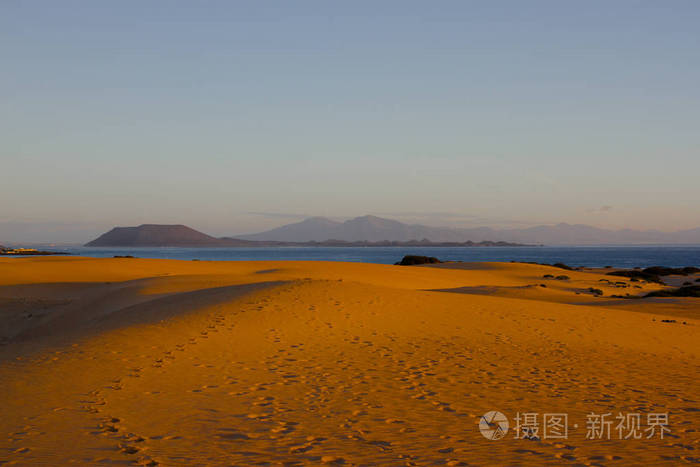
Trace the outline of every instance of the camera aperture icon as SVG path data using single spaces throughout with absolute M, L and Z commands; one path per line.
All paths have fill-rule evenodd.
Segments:
M 499 411 L 489 411 L 482 416 L 479 423 L 479 429 L 481 433 L 486 439 L 493 440 L 499 440 L 505 436 L 509 428 L 509 423 L 507 417 Z

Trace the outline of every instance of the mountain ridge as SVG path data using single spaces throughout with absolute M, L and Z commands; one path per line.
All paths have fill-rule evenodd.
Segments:
M 667 243 L 671 244 L 700 243 L 700 228 L 682 230 L 675 232 L 664 232 L 656 230 L 604 229 L 583 224 L 560 223 L 552 225 L 541 225 L 519 229 L 496 229 L 489 227 L 463 228 L 447 227 L 435 227 L 418 224 L 406 224 L 395 220 L 368 215 L 340 222 L 321 217 L 309 218 L 297 223 L 289 224 L 260 233 L 234 236 L 235 238 L 249 240 L 282 241 L 322 241 L 330 238 L 347 241 L 381 241 L 385 240 L 408 241 L 415 239 L 428 239 L 434 242 L 497 241 L 536 244 L 563 245 L 605 244 L 642 244 Z M 311 228 L 314 224 L 324 226 L 315 231 Z
M 333 239 L 329 239 L 322 241 L 306 241 L 302 242 L 284 241 L 249 240 L 228 237 L 216 238 L 203 233 L 181 224 L 175 225 L 143 224 L 135 227 L 116 227 L 103 234 L 96 239 L 84 245 L 88 247 L 264 247 L 287 246 L 355 246 L 371 247 L 384 246 L 449 246 L 453 247 L 466 246 L 525 246 L 513 243 L 484 241 L 476 243 L 471 241 L 459 242 L 433 242 L 425 238 L 421 240 L 397 241 L 348 241 Z
M 630 229 L 611 230 L 580 224 L 561 223 L 553 225 L 542 225 L 519 229 L 496 229 L 488 227 L 467 228 L 435 227 L 418 224 L 406 224 L 395 220 L 368 215 L 340 222 L 323 217 L 314 217 L 259 233 L 217 238 L 192 229 L 182 224 L 170 225 L 146 224 L 136 227 L 116 227 L 90 242 L 86 246 L 266 246 L 301 246 L 307 244 L 319 246 L 362 245 L 431 245 L 435 244 L 454 245 L 504 242 L 510 244 L 581 245 L 608 244 L 614 245 L 635 244 L 700 244 L 700 228 L 669 232 L 654 230 L 641 231 Z

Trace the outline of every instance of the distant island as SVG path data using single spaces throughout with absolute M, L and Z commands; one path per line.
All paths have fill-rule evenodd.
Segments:
M 700 244 L 700 228 L 671 232 L 633 230 L 629 229 L 611 230 L 584 225 L 574 225 L 562 223 L 554 225 L 541 225 L 517 229 L 496 229 L 489 227 L 459 228 L 410 224 L 371 215 L 365 215 L 341 222 L 323 217 L 311 217 L 298 222 L 284 225 L 263 232 L 228 235 L 218 238 L 202 233 L 183 225 L 168 225 L 148 224 L 135 227 L 117 227 L 87 244 L 87 246 L 110 246 L 253 247 L 276 246 L 442 246 L 449 247 L 472 246 L 578 245 L 671 244 Z
M 87 247 L 159 247 L 163 246 L 182 247 L 232 246 L 226 240 L 213 237 L 183 225 L 169 225 L 146 224 L 135 227 L 116 227 L 85 245 Z
M 435 242 L 428 239 L 400 241 L 395 240 L 368 241 L 370 240 L 351 241 L 332 239 L 321 241 L 286 241 L 264 240 L 251 240 L 228 237 L 217 238 L 198 231 L 184 225 L 171 225 L 146 224 L 136 227 L 116 227 L 85 245 L 87 247 L 260 247 L 293 246 L 338 247 L 404 247 L 408 246 L 455 247 L 500 247 L 529 246 L 523 244 L 500 241 L 493 241 Z
M 169 225 L 147 224 L 136 227 L 117 227 L 90 242 L 86 246 L 128 246 L 215 247 L 323 246 L 435 246 L 454 247 L 552 245 L 585 245 L 662 244 L 700 244 L 700 228 L 673 232 L 603 229 L 585 225 L 573 225 L 562 223 L 554 225 L 542 225 L 518 229 L 496 229 L 488 227 L 465 228 L 428 226 L 419 224 L 410 224 L 370 215 L 365 215 L 341 222 L 323 217 L 313 217 L 262 232 L 231 235 L 218 238 L 200 232 L 183 225 Z

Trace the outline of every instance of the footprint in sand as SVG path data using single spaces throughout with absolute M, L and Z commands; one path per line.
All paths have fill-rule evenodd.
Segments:
M 159 465 L 159 463 L 153 459 L 147 458 L 143 457 L 145 458 L 139 458 L 137 461 L 137 465 L 139 465 L 149 467 L 153 467 Z
M 126 454 L 134 454 L 138 452 L 139 450 L 137 447 L 125 444 L 120 444 L 119 447 L 121 452 L 125 453 Z
M 119 431 L 117 426 L 113 424 L 109 423 L 101 423 L 99 427 L 103 433 L 115 433 Z
M 214 435 L 218 438 L 229 441 L 236 441 L 247 440 L 252 439 L 247 434 L 239 432 L 234 429 L 222 429 L 221 432 Z

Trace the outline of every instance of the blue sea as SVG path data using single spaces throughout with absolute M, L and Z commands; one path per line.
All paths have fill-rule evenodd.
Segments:
M 676 246 L 646 246 L 552 246 L 530 247 L 324 247 L 220 248 L 89 248 L 85 247 L 51 248 L 56 251 L 65 251 L 83 256 L 98 257 L 111 257 L 117 255 L 131 255 L 142 258 L 156 258 L 190 260 L 315 260 L 392 264 L 400 260 L 405 255 L 418 255 L 433 256 L 445 261 L 484 262 L 507 262 L 511 261 L 549 263 L 561 262 L 571 266 L 603 267 L 608 266 L 631 268 L 636 266 L 645 267 L 660 265 L 672 267 L 691 266 L 700 267 L 700 245 Z

